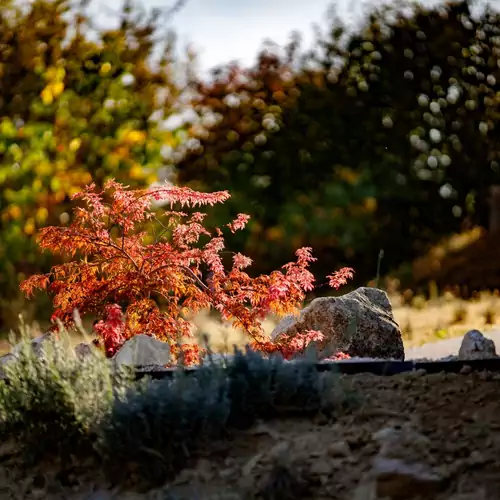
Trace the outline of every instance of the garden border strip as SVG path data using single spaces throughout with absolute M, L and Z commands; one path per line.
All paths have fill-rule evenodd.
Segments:
M 500 372 L 500 357 L 494 358 L 470 360 L 434 361 L 360 361 L 324 362 L 315 364 L 316 368 L 319 372 L 331 371 L 346 375 L 353 375 L 365 373 L 369 373 L 381 376 L 389 376 L 421 370 L 425 370 L 426 374 L 447 373 L 459 373 L 463 370 Z M 154 379 L 162 379 L 170 377 L 178 370 L 174 368 L 168 369 L 151 370 L 146 368 L 137 367 L 136 372 L 136 378 L 139 379 L 148 376 Z M 188 374 L 195 373 L 199 368 L 185 368 L 184 373 Z

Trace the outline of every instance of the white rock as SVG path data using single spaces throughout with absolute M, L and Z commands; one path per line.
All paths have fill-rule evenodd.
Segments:
M 479 330 L 472 330 L 467 332 L 463 338 L 458 355 L 459 360 L 485 359 L 497 357 L 496 349 L 493 340 L 486 338 Z
M 163 366 L 169 363 L 171 358 L 170 353 L 170 347 L 168 343 L 160 341 L 149 336 L 141 334 L 137 335 L 126 341 L 118 351 L 112 358 L 116 364 L 136 366 L 157 365 Z

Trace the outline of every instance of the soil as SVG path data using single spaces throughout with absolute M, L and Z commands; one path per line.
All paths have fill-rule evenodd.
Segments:
M 158 490 L 142 494 L 130 491 L 107 490 L 97 471 L 89 469 L 85 474 L 75 475 L 73 486 L 64 486 L 55 480 L 48 469 L 28 476 L 15 466 L 15 458 L 4 450 L 0 457 L 0 499 L 99 500 L 144 498 L 149 499 L 171 498 L 194 499 L 240 499 L 244 498 L 366 500 L 383 498 L 375 492 L 385 491 L 392 499 L 420 498 L 440 500 L 491 500 L 500 498 L 500 374 L 484 373 L 445 374 L 429 375 L 417 372 L 389 377 L 366 375 L 342 376 L 342 388 L 354 397 L 354 403 L 338 410 L 334 420 L 325 417 L 284 419 L 262 422 L 248 430 L 234 433 L 229 441 L 206 453 L 192 469 L 182 471 L 173 483 Z M 411 473 L 385 476 L 385 484 L 374 472 L 374 461 L 384 447 L 394 449 L 393 458 L 427 471 L 413 473 L 421 478 L 414 479 Z M 397 440 L 380 445 L 382 433 L 388 439 L 388 429 L 397 429 Z M 402 431 L 411 428 L 413 435 Z M 168 490 L 176 496 L 166 496 Z

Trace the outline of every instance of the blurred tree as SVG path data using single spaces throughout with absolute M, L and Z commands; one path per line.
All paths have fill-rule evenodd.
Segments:
M 384 267 L 394 267 L 424 251 L 431 243 L 469 223 L 487 224 L 487 187 L 498 179 L 499 164 L 497 135 L 499 62 L 500 16 L 490 9 L 473 18 L 467 0 L 430 8 L 404 3 L 373 10 L 359 30 L 349 34 L 339 20 L 334 18 L 328 36 L 320 36 L 313 52 L 300 57 L 296 38 L 282 56 L 263 53 L 256 68 L 246 70 L 233 66 L 217 74 L 213 82 L 199 85 L 199 94 L 193 103 L 204 118 L 190 130 L 196 140 L 192 149 L 177 166 L 179 181 L 208 189 L 229 189 L 234 196 L 225 209 L 250 212 L 255 217 L 252 234 L 239 244 L 263 266 L 273 267 L 299 244 L 312 245 L 328 268 L 347 262 L 358 270 L 358 278 L 368 279 L 374 274 L 380 248 L 385 250 Z
M 33 244 L 33 235 L 40 226 L 69 222 L 70 196 L 92 181 L 100 184 L 110 176 L 133 187 L 144 186 L 155 182 L 165 166 L 164 147 L 176 147 L 182 136 L 182 130 L 167 130 L 161 122 L 175 110 L 175 102 L 181 90 L 174 77 L 173 38 L 163 28 L 161 12 L 155 10 L 148 15 L 126 2 L 119 14 L 116 28 L 96 29 L 86 12 L 87 0 L 74 7 L 69 0 L 35 0 L 21 7 L 13 0 L 3 4 L 0 17 L 0 281 L 3 298 L 11 297 L 21 278 L 50 264 L 49 258 L 41 259 Z M 177 2 L 173 8 L 177 8 L 184 2 Z

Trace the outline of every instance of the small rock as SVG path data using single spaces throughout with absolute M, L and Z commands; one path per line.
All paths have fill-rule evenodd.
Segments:
M 470 455 L 466 460 L 468 464 L 468 465 L 473 466 L 481 465 L 485 464 L 488 460 L 482 453 L 477 450 L 473 450 Z
M 406 461 L 417 462 L 429 460 L 429 450 L 431 446 L 431 440 L 413 428 L 413 425 L 409 422 L 405 422 L 400 425 L 396 423 L 380 430 L 373 434 L 373 438 L 378 442 L 380 447 L 379 456 L 392 459 L 400 459 Z
M 31 340 L 31 346 L 37 356 L 40 357 L 43 353 L 44 346 L 48 343 L 52 343 L 55 338 L 55 334 L 50 331 L 46 332 L 46 333 Z M 23 345 L 23 341 L 13 346 L 11 353 L 12 354 L 17 357 L 21 351 Z
M 326 460 L 318 460 L 314 461 L 310 468 L 310 472 L 312 475 L 321 476 L 330 476 L 333 471 L 332 465 Z
M 471 330 L 464 335 L 459 351 L 458 358 L 461 360 L 484 359 L 497 357 L 495 345 L 493 340 L 486 338 L 479 330 Z
M 391 500 L 404 499 L 415 497 L 426 498 L 430 498 L 438 492 L 442 485 L 443 479 L 440 475 L 436 474 L 430 467 L 422 463 L 409 463 L 399 459 L 390 459 L 378 456 L 374 458 L 372 473 L 375 477 L 376 491 L 378 496 L 382 498 L 390 498 Z
M 493 379 L 493 373 L 485 370 L 478 373 L 478 378 L 483 381 L 488 381 Z
M 170 344 L 160 341 L 148 335 L 140 334 L 133 337 L 125 342 L 113 357 L 114 362 L 119 365 L 143 366 L 150 365 L 157 365 L 164 366 L 170 362 Z
M 332 457 L 345 457 L 350 455 L 351 451 L 349 445 L 345 440 L 341 440 L 330 444 L 328 447 L 328 454 Z
M 460 374 L 464 374 L 466 375 L 471 373 L 472 369 L 470 365 L 463 365 L 460 371 Z
M 416 430 L 409 421 L 402 424 L 395 423 L 376 432 L 372 437 L 380 444 L 380 450 L 373 460 L 372 468 L 359 486 L 357 494 L 366 493 L 366 498 L 385 498 L 393 500 L 402 500 L 416 497 L 430 499 L 439 491 L 445 479 L 432 465 L 432 458 L 430 454 L 431 441 L 425 436 Z

